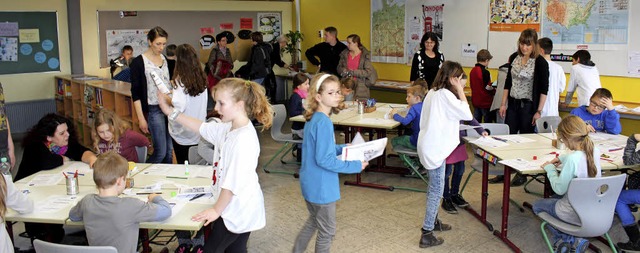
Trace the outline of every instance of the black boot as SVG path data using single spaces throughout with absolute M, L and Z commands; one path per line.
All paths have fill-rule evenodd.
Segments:
M 446 231 L 451 230 L 452 226 L 451 225 L 442 223 L 442 221 L 440 219 L 436 218 L 436 220 L 434 224 L 434 230 L 441 231 Z
M 429 231 L 422 229 L 422 233 L 419 245 L 420 248 L 425 248 L 433 246 L 441 245 L 444 241 L 443 239 L 439 237 L 435 237 L 433 231 Z
M 633 225 L 623 227 L 626 233 L 629 238 L 629 241 L 625 243 L 620 242 L 616 245 L 621 249 L 627 251 L 640 251 L 640 231 L 637 224 L 633 224 Z
M 489 185 L 490 184 L 493 184 L 502 183 L 504 179 L 504 176 L 503 175 L 499 175 L 495 177 L 488 180 Z

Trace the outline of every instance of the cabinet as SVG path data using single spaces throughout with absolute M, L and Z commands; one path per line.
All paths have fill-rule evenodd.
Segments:
M 93 124 L 94 116 L 100 109 L 105 108 L 114 111 L 123 121 L 127 122 L 131 125 L 132 129 L 139 132 L 138 120 L 133 105 L 130 89 L 131 85 L 130 83 L 88 76 L 65 75 L 65 76 L 55 76 L 55 88 L 56 112 L 70 119 L 73 123 L 77 132 L 79 142 L 87 147 L 91 147 L 92 142 L 91 131 Z

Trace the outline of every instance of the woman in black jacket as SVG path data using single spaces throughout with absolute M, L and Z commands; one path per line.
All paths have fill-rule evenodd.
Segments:
M 262 85 L 265 79 L 271 70 L 271 64 L 270 55 L 272 51 L 271 45 L 267 43 L 263 42 L 263 36 L 261 32 L 252 32 L 251 35 L 253 46 L 251 50 L 250 58 L 246 68 L 249 70 L 249 77 L 248 79 Z M 242 77 L 246 79 L 248 78 Z
M 432 32 L 428 32 L 423 35 L 420 44 L 420 50 L 414 54 L 410 75 L 410 81 L 412 82 L 417 79 L 421 78 L 427 81 L 428 87 L 430 89 L 440 67 L 445 60 L 444 55 L 439 52 L 439 41 L 437 35 Z

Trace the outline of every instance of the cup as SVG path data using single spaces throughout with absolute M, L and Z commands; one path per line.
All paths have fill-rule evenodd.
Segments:
M 133 188 L 134 186 L 134 178 L 132 177 L 127 177 L 125 183 L 125 188 L 130 189 L 128 188 Z
M 70 176 L 65 179 L 66 183 L 66 191 L 67 195 L 75 195 L 79 193 L 79 191 L 78 178 L 76 177 Z

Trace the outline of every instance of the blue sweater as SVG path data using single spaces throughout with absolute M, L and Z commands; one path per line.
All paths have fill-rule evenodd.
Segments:
M 335 144 L 334 128 L 330 119 L 326 114 L 319 112 L 315 112 L 306 124 L 304 128 L 304 137 L 302 147 L 305 152 L 302 153 L 302 163 L 300 171 L 300 182 L 302 194 L 306 201 L 316 204 L 326 204 L 334 202 L 340 199 L 340 193 L 338 173 L 360 173 L 362 165 L 360 161 L 341 161 L 336 157 L 341 154 L 343 145 L 339 145 Z
M 594 115 L 587 111 L 587 106 L 584 105 L 579 107 L 572 110 L 571 114 L 578 116 L 586 123 L 594 127 L 595 130 L 599 132 L 605 132 L 611 134 L 621 134 L 621 128 L 620 117 L 617 111 L 613 110 L 605 110 L 601 113 L 597 115 Z
M 411 126 L 412 134 L 410 137 L 410 141 L 412 145 L 417 146 L 417 141 L 420 129 L 420 123 L 421 113 L 423 102 L 420 102 L 410 107 L 406 117 L 402 117 L 401 115 L 397 114 L 393 114 L 393 119 L 399 122 L 403 125 L 407 125 L 411 123 L 413 124 Z

